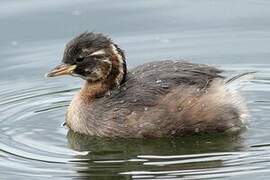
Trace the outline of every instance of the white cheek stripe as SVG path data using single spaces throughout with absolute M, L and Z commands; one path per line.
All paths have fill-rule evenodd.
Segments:
M 90 54 L 90 56 L 99 55 L 104 55 L 106 53 L 104 49 L 103 49 L 96 51 Z
M 119 86 L 121 82 L 123 77 L 124 71 L 123 65 L 124 65 L 123 57 L 122 56 L 118 51 L 115 45 L 113 44 L 110 45 L 111 47 L 112 52 L 116 55 L 119 62 L 119 69 L 120 73 L 119 74 L 116 78 L 116 82 Z

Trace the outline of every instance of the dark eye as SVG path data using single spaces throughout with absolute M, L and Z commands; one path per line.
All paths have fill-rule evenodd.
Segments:
M 84 57 L 79 57 L 74 60 L 79 63 L 83 61 L 84 59 Z

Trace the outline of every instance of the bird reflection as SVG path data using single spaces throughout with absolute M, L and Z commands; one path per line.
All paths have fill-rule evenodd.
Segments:
M 153 172 L 166 171 L 170 172 L 171 171 L 194 170 L 223 167 L 224 157 L 231 155 L 223 152 L 237 152 L 245 149 L 241 136 L 233 136 L 219 135 L 214 137 L 206 135 L 176 138 L 131 139 L 118 139 L 95 137 L 81 135 L 69 130 L 67 137 L 70 148 L 76 151 L 83 152 L 87 152 L 82 155 L 76 155 L 74 163 L 80 179 L 87 179 L 90 177 L 96 177 L 93 179 L 103 180 L 126 179 L 124 180 L 133 179 L 133 177 L 129 172 L 143 172 L 148 171 Z M 178 163 L 166 164 L 167 161 L 178 161 Z M 208 158 L 209 160 L 198 161 L 201 157 Z M 185 163 L 181 163 L 181 160 L 185 160 Z M 217 157 L 213 161 L 213 157 Z M 168 172 L 165 176 L 169 176 Z M 163 162 L 167 165 L 162 165 Z M 193 157 L 189 155 L 196 155 Z M 160 158 L 157 156 L 163 156 Z

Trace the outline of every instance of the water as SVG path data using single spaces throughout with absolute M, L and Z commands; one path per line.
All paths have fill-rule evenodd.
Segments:
M 122 0 L 112 1 L 58 0 L 37 1 L 1 0 L 0 5 L 0 30 L 1 34 L 0 51 L 0 179 L 101 179 L 220 179 L 268 179 L 270 175 L 270 133 L 268 129 L 270 125 L 269 117 L 270 97 L 270 48 L 270 2 L 264 0 L 214 1 L 210 0 L 200 1 L 181 0 L 169 1 L 159 0 L 153 1 L 126 1 Z M 110 35 L 127 52 L 129 68 L 151 60 L 184 58 L 196 62 L 212 64 L 234 73 L 257 71 L 256 77 L 242 91 L 250 110 L 249 128 L 238 137 L 212 136 L 200 136 L 170 139 L 119 139 L 93 138 L 76 135 L 61 126 L 64 118 L 67 105 L 82 82 L 80 79 L 68 77 L 49 79 L 44 78 L 45 73 L 60 62 L 65 43 L 76 34 L 87 30 L 99 31 Z

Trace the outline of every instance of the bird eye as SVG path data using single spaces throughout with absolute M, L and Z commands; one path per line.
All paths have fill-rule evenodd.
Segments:
M 84 57 L 79 57 L 75 59 L 76 63 L 77 61 L 78 63 L 83 61 L 84 59 Z

